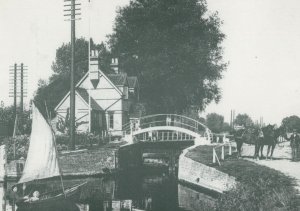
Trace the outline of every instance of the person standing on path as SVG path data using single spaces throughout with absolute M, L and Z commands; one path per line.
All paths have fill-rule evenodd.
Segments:
M 297 159 L 298 154 L 298 150 L 300 142 L 300 138 L 299 135 L 298 135 L 296 130 L 294 128 L 293 133 L 289 139 L 290 140 L 290 144 L 292 151 L 292 161 L 296 161 Z

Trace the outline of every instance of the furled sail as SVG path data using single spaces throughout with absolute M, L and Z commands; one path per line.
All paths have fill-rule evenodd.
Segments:
M 24 183 L 29 181 L 47 178 L 57 176 L 61 175 L 60 174 L 54 139 L 55 137 L 49 125 L 37 108 L 33 104 L 32 113 L 32 128 L 29 147 L 28 153 L 23 173 L 19 183 Z

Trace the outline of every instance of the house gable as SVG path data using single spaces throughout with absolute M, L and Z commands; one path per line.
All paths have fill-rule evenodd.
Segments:
M 100 80 L 96 88 L 95 89 L 102 89 L 100 88 L 109 89 L 107 88 L 115 89 L 117 93 L 121 96 L 123 95 L 122 91 L 105 75 L 102 71 L 98 70 L 99 72 L 100 78 L 99 78 Z M 87 72 L 83 77 L 77 84 L 76 87 L 83 88 L 88 90 L 89 89 L 93 89 L 92 86 L 92 84 L 89 80 L 89 76 L 88 78 L 89 73 Z
M 66 112 L 66 111 L 70 106 L 70 91 L 63 99 L 55 108 L 56 113 L 57 112 L 62 111 Z M 88 109 L 88 105 L 86 101 L 82 98 L 82 96 L 76 92 L 75 91 L 76 104 L 76 108 L 84 109 Z

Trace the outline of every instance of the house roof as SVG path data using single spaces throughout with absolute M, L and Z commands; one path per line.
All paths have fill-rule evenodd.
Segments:
M 80 88 L 76 88 L 76 91 L 88 105 L 89 102 L 89 95 L 86 89 Z M 104 109 L 100 107 L 98 103 L 91 97 L 91 108 L 95 110 L 99 110 L 103 111 Z
M 121 86 L 126 84 L 127 80 L 127 74 L 108 74 L 107 77 L 117 86 Z
M 136 76 L 131 76 L 127 78 L 128 80 L 129 88 L 135 88 L 137 85 L 138 81 Z
M 115 88 L 117 92 L 121 95 L 123 94 L 121 90 L 116 86 L 118 85 L 114 83 L 108 76 L 108 75 L 105 74 L 100 70 L 97 71 L 99 72 L 102 78 L 102 76 L 107 80 L 108 80 L 109 83 Z M 88 71 L 76 85 L 76 87 L 80 87 L 80 86 L 84 81 L 85 80 L 86 80 L 89 74 L 89 73 Z M 114 75 L 116 74 L 112 74 L 110 75 Z

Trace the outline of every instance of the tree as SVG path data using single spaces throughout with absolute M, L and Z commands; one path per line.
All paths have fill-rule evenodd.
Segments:
M 281 125 L 285 127 L 286 128 L 288 132 L 290 132 L 294 129 L 296 129 L 299 133 L 300 131 L 300 118 L 298 116 L 294 115 L 292 116 L 290 116 L 283 119 Z
M 198 122 L 205 123 L 205 118 L 200 117 L 199 115 L 199 111 L 196 107 L 190 106 L 189 107 L 183 110 L 182 115 L 193 119 L 197 120 Z
M 231 130 L 230 124 L 226 122 L 223 123 L 222 132 L 230 132 Z
M 216 113 L 211 113 L 206 116 L 206 125 L 211 131 L 215 133 L 219 133 L 223 131 L 224 118 L 223 116 Z
M 117 17 L 115 21 L 114 31 L 110 36 L 109 44 L 112 50 L 112 54 L 120 56 L 120 64 L 121 68 L 130 75 L 135 75 L 139 77 L 141 92 L 141 100 L 147 104 L 147 110 L 152 113 L 165 112 L 171 113 L 176 112 L 181 112 L 189 106 L 197 106 L 201 111 L 212 101 L 218 102 L 221 96 L 220 90 L 217 83 L 222 77 L 222 73 L 226 68 L 227 64 L 223 62 L 221 44 L 225 36 L 220 30 L 221 23 L 217 13 L 208 13 L 206 2 L 203 0 L 166 0 L 162 1 L 156 0 L 132 0 L 129 5 L 119 9 Z
M 42 112 L 45 117 L 46 113 L 45 103 L 47 106 L 49 112 L 53 118 L 54 113 L 54 109 L 64 96 L 69 92 L 70 88 L 70 72 L 71 58 L 70 54 L 71 50 L 71 46 L 69 42 L 68 44 L 64 44 L 57 49 L 55 61 L 53 62 L 52 67 L 53 73 L 50 77 L 48 83 L 42 80 L 40 80 L 38 84 L 38 88 L 35 94 L 34 100 L 36 104 Z M 88 70 L 88 42 L 82 38 L 76 40 L 75 45 L 75 66 L 74 73 L 75 82 L 78 82 Z M 91 39 L 91 49 L 95 49 L 99 51 L 99 65 L 101 70 L 105 71 L 109 71 L 110 58 L 110 54 L 105 45 L 102 43 L 99 45 L 95 44 Z
M 0 136 L 12 136 L 15 124 L 14 106 L 5 107 L 4 104 L 0 107 Z M 18 114 L 18 118 L 16 131 L 17 135 L 26 134 L 30 134 L 31 128 L 30 110 L 24 110 L 22 114 Z
M 254 124 L 251 118 L 248 114 L 238 114 L 235 119 L 234 121 L 235 125 L 237 125 L 247 127 L 253 126 Z

